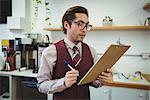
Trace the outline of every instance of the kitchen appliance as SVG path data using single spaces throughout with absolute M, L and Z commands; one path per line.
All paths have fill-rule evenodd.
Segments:
M 146 18 L 144 25 L 145 26 L 150 26 L 150 17 Z
M 4 66 L 2 66 L 1 70 L 6 71 L 12 71 L 16 69 L 15 56 L 16 52 L 15 54 L 14 45 L 14 40 L 13 39 L 11 40 L 6 39 L 2 39 L 1 43 L 2 41 L 2 50 L 4 57 L 5 63 L 4 61 Z
M 43 41 L 39 43 L 38 46 L 38 67 L 40 67 L 40 61 L 42 54 L 43 50 L 51 44 L 50 41 L 49 36 L 47 35 L 45 35 L 42 40 Z
M 16 56 L 16 68 L 19 69 L 25 67 L 28 69 L 34 69 L 37 65 L 37 60 L 38 62 L 37 57 L 37 43 L 33 41 L 33 39 L 29 37 L 25 37 L 27 38 L 16 38 L 15 41 L 16 46 L 15 44 Z

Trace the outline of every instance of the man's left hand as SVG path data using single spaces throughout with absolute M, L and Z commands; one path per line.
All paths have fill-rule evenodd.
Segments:
M 106 71 L 101 73 L 97 78 L 97 80 L 99 80 L 101 84 L 105 84 L 109 83 L 113 81 L 112 70 L 111 69 L 107 69 Z

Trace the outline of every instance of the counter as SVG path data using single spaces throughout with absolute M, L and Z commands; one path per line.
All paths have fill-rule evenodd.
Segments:
M 150 90 L 150 85 L 136 84 L 129 83 L 117 82 L 111 82 L 106 85 L 110 86 L 121 87 L 129 88 L 142 89 L 146 90 Z
M 107 85 L 110 86 L 120 87 L 131 88 L 139 89 L 150 90 L 150 75 L 146 74 L 143 74 L 142 76 L 142 80 L 137 81 L 129 80 L 130 79 L 125 79 L 125 78 L 121 80 L 122 79 L 118 79 L 114 76 L 116 75 L 113 75 L 113 82 L 108 83 Z
M 117 87 L 121 87 L 132 88 L 141 89 L 150 90 L 150 83 L 148 84 L 143 84 L 133 83 L 121 82 L 117 81 L 119 82 L 114 81 L 112 82 L 111 82 L 105 85 Z M 0 71 L 0 76 L 13 76 L 28 77 L 32 77 L 36 78 L 37 74 L 32 73 L 32 70 L 26 70 L 24 71 L 19 71 L 21 72 L 17 71 L 13 71 L 9 72 Z M 143 74 L 143 76 L 146 80 L 150 82 L 150 74 Z
M 18 82 L 20 78 L 28 77 L 32 78 L 36 78 L 37 76 L 37 74 L 32 73 L 32 70 L 25 70 L 23 71 L 19 71 L 21 72 L 17 71 L 6 72 L 4 71 L 0 71 L 0 75 L 1 77 L 5 76 L 9 78 L 9 93 L 10 97 L 9 100 L 16 100 L 17 98 L 17 97 L 18 92 L 16 91 L 17 92 L 12 92 L 18 88 L 22 88 L 21 87 L 21 86 L 19 87 L 18 84 L 19 86 Z M 111 82 L 105 85 L 108 86 L 112 86 L 109 88 L 116 87 L 121 87 L 128 88 L 133 89 L 131 88 L 136 89 L 140 89 L 148 91 L 150 90 L 150 84 L 141 84 L 122 82 L 118 82 L 115 81 Z M 149 81 L 150 76 L 149 78 L 150 75 L 144 75 L 144 77 L 146 80 L 147 78 L 149 82 L 150 80 Z

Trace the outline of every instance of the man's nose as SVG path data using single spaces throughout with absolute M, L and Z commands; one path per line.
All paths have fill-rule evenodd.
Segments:
M 87 30 L 87 27 L 85 27 L 81 30 L 84 32 L 88 31 Z

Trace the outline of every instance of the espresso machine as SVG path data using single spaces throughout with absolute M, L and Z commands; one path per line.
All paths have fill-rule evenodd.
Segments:
M 37 46 L 37 42 L 36 44 L 35 40 L 28 36 L 29 37 L 23 38 L 16 38 L 15 41 L 16 46 L 15 44 L 16 58 L 16 69 L 20 69 L 25 67 L 27 69 L 33 69 L 34 73 L 38 68 L 37 69 L 38 65 L 38 60 L 37 53 L 38 55 Z
M 14 54 L 13 53 L 14 60 L 13 58 L 14 64 L 14 65 L 11 70 L 15 70 L 18 69 L 16 70 L 29 69 L 33 69 L 33 72 L 36 73 L 38 72 L 38 69 L 40 65 L 40 60 L 42 52 L 48 45 L 49 47 L 50 41 L 48 35 L 45 35 L 43 38 L 41 34 L 38 33 L 36 34 L 25 33 L 27 34 L 23 37 L 16 38 L 10 41 L 9 41 L 11 45 L 12 46 L 8 46 L 10 47 L 13 48 L 8 51 L 12 51 L 10 52 L 9 53 L 5 46 L 3 46 L 3 50 L 2 50 L 4 53 L 6 59 L 8 54 L 8 53 L 12 55 L 13 52 Z M 7 61 L 5 64 L 6 65 L 8 65 Z M 10 70 L 9 68 L 6 70 Z

